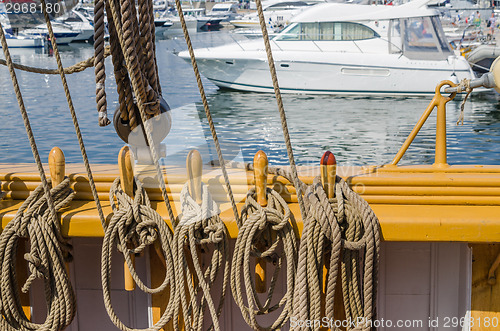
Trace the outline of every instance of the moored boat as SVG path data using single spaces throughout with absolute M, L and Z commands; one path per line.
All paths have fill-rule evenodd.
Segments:
M 286 93 L 351 94 L 361 93 L 375 95 L 420 95 L 433 93 L 434 82 L 446 79 L 458 80 L 475 77 L 465 58 L 454 54 L 448 45 L 435 10 L 424 8 L 421 2 L 411 2 L 400 6 L 357 5 L 328 3 L 314 6 L 296 16 L 288 27 L 272 39 L 271 44 L 281 90 Z M 253 41 L 195 50 L 199 67 L 203 75 L 220 87 L 257 92 L 272 92 L 271 78 L 267 72 L 267 60 L 262 41 Z M 188 52 L 181 52 L 179 56 L 188 60 Z

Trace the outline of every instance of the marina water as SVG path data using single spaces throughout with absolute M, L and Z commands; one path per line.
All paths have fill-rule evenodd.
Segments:
M 433 97 L 391 98 L 322 96 L 314 95 L 283 95 L 295 157 L 299 165 L 318 164 L 323 152 L 330 149 L 336 156 L 339 165 L 376 165 L 389 163 Z M 226 157 L 233 159 L 240 151 L 245 161 L 251 162 L 255 152 L 261 149 L 267 153 L 272 164 L 288 164 L 280 120 L 274 95 L 221 90 L 205 79 L 205 87 L 211 111 Z M 183 37 L 157 40 L 157 56 L 163 96 L 172 109 L 172 131 L 166 139 L 168 155 L 166 162 L 184 162 L 188 150 L 212 140 L 191 65 L 174 54 L 186 48 Z M 498 94 L 492 91 L 479 95 L 474 95 L 466 102 L 464 126 L 455 125 L 460 113 L 460 100 L 452 100 L 447 106 L 448 160 L 449 164 L 500 164 L 500 106 Z M 56 145 L 62 148 L 69 163 L 81 163 L 82 160 L 59 76 L 27 73 L 18 70 L 17 73 L 38 146 L 44 161 L 52 147 Z M 91 163 L 116 163 L 117 155 L 123 143 L 116 134 L 112 125 L 104 128 L 98 126 L 95 102 L 95 85 L 93 68 L 67 77 Z M 0 162 L 33 163 L 33 159 L 7 68 L 0 65 Z M 435 114 L 432 114 L 400 164 L 432 164 L 434 160 Z M 14 62 L 25 65 L 46 68 L 56 68 L 55 59 L 48 50 L 10 49 Z M 93 55 L 93 47 L 87 43 L 60 47 L 64 67 L 70 66 Z M 198 33 L 192 37 L 194 45 L 198 47 L 215 45 L 233 41 L 233 35 L 226 31 Z M 117 105 L 117 96 L 110 57 L 108 58 L 106 88 L 108 103 L 108 116 L 112 117 Z

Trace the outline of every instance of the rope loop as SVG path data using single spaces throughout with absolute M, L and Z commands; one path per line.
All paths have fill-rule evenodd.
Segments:
M 190 295 L 181 295 L 181 301 L 185 327 L 191 330 L 202 330 L 205 310 L 207 306 L 213 323 L 209 328 L 219 331 L 220 327 L 218 319 L 222 311 L 229 278 L 229 247 L 227 230 L 219 215 L 220 211 L 216 203 L 212 198 L 206 185 L 202 183 L 201 192 L 203 198 L 200 206 L 189 192 L 187 182 L 182 189 L 180 198 L 182 213 L 182 218 L 175 228 L 176 258 L 175 263 L 176 273 L 182 277 L 181 284 L 184 284 L 184 289 L 180 289 L 181 294 L 186 292 Z M 220 298 L 217 308 L 211 294 L 211 289 L 216 281 L 217 277 L 222 271 L 222 293 L 217 293 Z M 203 270 L 201 260 L 201 247 L 205 253 L 212 251 L 211 260 L 207 267 Z
M 112 257 L 112 249 L 115 244 L 117 248 L 123 255 L 133 279 L 139 288 L 146 293 L 151 294 L 162 292 L 168 287 L 170 288 L 170 296 L 169 303 L 159 321 L 153 327 L 143 330 L 160 330 L 175 315 L 176 307 L 179 303 L 178 292 L 178 287 L 174 270 L 172 246 L 173 234 L 165 221 L 152 207 L 148 196 L 141 182 L 135 179 L 134 200 L 122 190 L 120 184 L 120 178 L 116 178 L 112 185 L 110 192 L 110 201 L 113 211 L 113 215 L 106 229 L 103 242 L 101 265 L 102 284 L 105 306 L 112 321 L 117 327 L 124 331 L 134 330 L 123 324 L 116 315 L 111 303 L 110 285 Z M 165 259 L 166 273 L 162 284 L 155 288 L 148 288 L 139 277 L 134 267 L 130 254 L 140 254 L 147 247 L 158 241 L 160 242 L 161 252 Z
M 231 288 L 235 301 L 239 307 L 245 320 L 249 326 L 255 330 L 272 330 L 282 328 L 289 318 L 292 311 L 292 299 L 294 294 L 295 272 L 297 264 L 297 240 L 290 221 L 291 213 L 286 201 L 274 190 L 267 188 L 268 205 L 262 208 L 256 201 L 256 193 L 253 187 L 247 194 L 246 202 L 241 212 L 241 223 L 235 245 L 231 273 Z M 250 256 L 263 258 L 275 265 L 274 270 L 265 302 L 261 302 L 258 296 L 250 267 L 254 263 L 250 260 Z M 281 268 L 285 262 L 286 259 L 286 293 L 278 300 L 273 300 L 274 291 Z M 282 308 L 281 312 L 268 328 L 261 326 L 257 320 L 257 315 L 265 315 Z M 257 249 L 264 246 L 262 250 Z
M 335 292 L 337 277 L 340 271 L 342 282 L 342 292 L 347 320 L 368 322 L 373 319 L 375 314 L 376 290 L 378 275 L 378 263 L 380 244 L 380 237 L 378 220 L 366 201 L 354 192 L 344 180 L 336 176 L 335 198 L 328 199 L 319 177 L 315 178 L 312 185 L 308 187 L 304 196 L 307 214 L 304 226 L 299 253 L 296 288 L 293 311 L 294 317 L 306 320 L 313 320 L 322 318 L 335 319 L 334 313 Z M 359 325 L 349 330 L 369 330 L 367 323 Z M 328 266 L 328 274 L 327 279 L 323 279 L 323 266 Z M 322 317 L 322 294 L 325 301 L 325 313 Z M 341 269 L 337 268 L 341 260 Z M 323 284 L 325 280 L 325 288 L 323 294 Z M 302 329 L 297 326 L 296 330 Z
M 9 222 L 0 235 L 0 262 L 2 267 L 0 284 L 1 310 L 0 326 L 1 330 L 61 330 L 65 328 L 72 322 L 76 309 L 76 299 L 69 278 L 66 272 L 65 264 L 70 258 L 69 252 L 71 248 L 66 239 L 62 237 L 59 220 L 52 217 L 42 184 L 32 192 L 19 209 L 13 220 Z M 27 293 L 35 279 L 42 279 L 45 285 L 46 299 L 48 310 L 45 322 L 41 324 L 31 322 L 26 316 L 20 303 L 15 259 L 17 250 L 25 248 L 23 240 L 29 240 L 29 251 L 23 255 L 28 264 L 29 275 L 22 288 L 22 293 Z M 56 211 L 66 206 L 73 198 L 75 194 L 70 188 L 69 180 L 67 176 L 62 182 L 50 191 Z M 50 184 L 50 178 L 46 182 Z

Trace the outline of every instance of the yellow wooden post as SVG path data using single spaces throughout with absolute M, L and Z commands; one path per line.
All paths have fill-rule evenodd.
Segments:
M 335 157 L 330 151 L 326 151 L 321 158 L 320 165 L 321 181 L 328 198 L 331 199 L 335 197 L 335 189 L 336 171 L 337 165 Z M 335 296 L 334 309 L 337 319 L 345 320 L 345 315 L 341 287 L 341 280 L 340 273 L 338 273 L 337 283 L 337 287 L 335 290 Z M 324 256 L 323 278 L 322 309 L 323 317 L 325 313 L 327 282 L 329 276 L 330 262 L 330 253 Z M 340 268 L 340 258 L 338 268 Z
M 197 150 L 193 149 L 189 153 L 186 159 L 186 165 L 188 184 L 188 189 L 190 194 L 195 200 L 198 205 L 202 203 L 202 159 L 200 154 Z M 198 285 L 198 281 L 193 262 L 192 257 L 190 250 L 186 249 L 186 255 L 188 266 L 192 276 L 192 282 L 195 289 Z M 196 248 L 197 255 L 201 260 L 201 251 L 199 247 Z
M 65 158 L 63 153 L 61 149 L 57 147 L 55 147 L 50 151 L 48 160 L 52 183 L 52 188 L 54 188 L 58 185 L 64 180 L 65 174 Z
M 48 161 L 51 179 L 51 185 L 53 189 L 58 185 L 64 180 L 65 174 L 65 159 L 64 154 L 59 147 L 53 147 L 49 153 Z M 67 274 L 69 275 L 69 263 L 66 261 L 65 266 Z
M 267 206 L 267 195 L 266 190 L 267 186 L 268 166 L 268 159 L 265 153 L 261 150 L 256 153 L 253 161 L 254 169 L 254 175 L 257 199 L 257 202 L 263 207 Z M 257 258 L 256 262 L 255 273 L 255 281 L 256 289 L 257 293 L 265 293 L 267 289 L 266 282 L 266 264 L 264 259 Z M 265 247 L 257 247 L 262 251 Z
M 188 180 L 188 186 L 190 194 L 195 198 L 196 203 L 201 204 L 202 200 L 202 190 L 201 186 L 202 180 L 202 159 L 200 154 L 197 150 L 193 149 L 189 153 L 186 160 L 186 165 Z
M 121 187 L 123 191 L 133 199 L 134 197 L 134 180 L 132 163 L 131 158 L 130 151 L 128 146 L 123 146 L 119 153 L 118 159 L 118 163 L 120 178 Z M 129 291 L 133 291 L 135 288 L 135 283 L 133 279 L 126 261 L 124 263 L 124 278 L 125 290 Z M 132 263 L 135 263 L 135 255 L 131 254 Z

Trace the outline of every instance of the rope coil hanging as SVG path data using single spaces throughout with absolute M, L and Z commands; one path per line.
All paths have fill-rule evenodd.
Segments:
M 241 223 L 235 245 L 231 271 L 231 289 L 235 300 L 240 309 L 247 324 L 255 330 L 271 330 L 280 329 L 287 321 L 292 311 L 292 299 L 294 294 L 295 276 L 295 271 L 297 263 L 297 244 L 295 234 L 290 223 L 291 212 L 283 198 L 274 190 L 267 188 L 268 206 L 262 207 L 256 200 L 256 191 L 252 188 L 247 194 L 246 201 L 241 213 Z M 250 267 L 251 263 L 251 256 L 262 258 L 275 265 L 269 289 L 264 304 L 260 302 L 252 279 Z M 283 259 L 286 259 L 286 271 L 287 275 L 286 286 L 286 293 L 277 303 L 273 303 L 273 296 L 276 283 L 281 269 L 284 263 Z M 276 320 L 268 327 L 259 326 L 256 316 L 270 313 L 282 307 L 282 311 Z M 266 247 L 264 251 L 260 251 L 256 248 L 260 240 L 264 240 L 261 247 Z M 283 252 L 279 254 L 280 245 Z
M 73 320 L 76 310 L 76 301 L 70 280 L 66 272 L 65 263 L 71 259 L 69 253 L 70 247 L 67 241 L 62 237 L 59 220 L 51 217 L 46 197 L 43 191 L 43 185 L 39 185 L 21 206 L 13 220 L 9 222 L 0 235 L 0 260 L 2 267 L 2 273 L 0 287 L 0 309 L 4 318 L 0 318 L 1 330 L 61 330 L 66 328 Z M 16 251 L 19 243 L 22 238 L 30 240 L 30 252 L 25 254 L 24 259 L 28 261 L 30 274 L 22 288 L 23 293 L 28 293 L 33 281 L 37 278 L 43 279 L 45 290 L 47 309 L 46 321 L 42 324 L 32 323 L 25 315 L 20 299 L 15 264 Z M 69 187 L 69 178 L 66 177 L 62 182 L 50 191 L 56 211 L 69 204 L 75 194 Z M 49 185 L 52 180 L 48 179 Z
M 178 279 L 173 269 L 167 267 L 165 277 L 161 285 L 156 288 L 150 288 L 145 285 L 136 273 L 130 254 L 140 254 L 146 247 L 159 241 L 162 254 L 167 266 L 173 266 L 175 253 L 172 248 L 173 233 L 165 221 L 152 207 L 146 192 L 139 180 L 135 180 L 136 189 L 133 200 L 121 189 L 119 177 L 113 183 L 110 193 L 110 201 L 113 211 L 113 215 L 106 230 L 103 241 L 101 268 L 102 284 L 105 307 L 113 323 L 122 330 L 127 331 L 133 330 L 122 323 L 114 311 L 111 302 L 110 284 L 111 280 L 112 250 L 115 245 L 124 257 L 133 279 L 139 288 L 146 293 L 153 294 L 161 292 L 169 287 L 170 291 L 169 303 L 159 321 L 153 326 L 143 330 L 159 330 L 171 319 L 175 316 L 179 305 Z
M 354 330 L 370 330 L 369 324 L 375 316 L 376 291 L 378 272 L 378 263 L 380 244 L 380 238 L 378 220 L 366 201 L 357 195 L 344 180 L 337 176 L 335 188 L 336 196 L 332 200 L 328 198 L 318 177 L 314 179 L 314 183 L 306 189 L 305 197 L 307 216 L 304 225 L 299 253 L 296 289 L 294 300 L 294 316 L 299 320 L 310 320 L 321 319 L 321 298 L 323 279 L 322 267 L 324 263 L 323 256 L 328 250 L 330 254 L 329 271 L 326 281 L 326 299 L 325 316 L 330 320 L 335 318 L 334 311 L 335 291 L 338 273 L 338 263 L 342 252 L 342 265 L 341 269 L 342 289 L 346 315 L 347 320 L 356 321 L 360 318 L 362 322 Z
M 155 47 L 153 5 L 151 0 L 138 1 L 138 13 L 136 12 L 135 1 L 125 0 L 111 0 L 107 1 L 99 0 L 95 2 L 95 41 L 94 46 L 95 52 L 96 99 L 99 116 L 99 124 L 103 126 L 109 124 L 106 107 L 104 53 L 104 7 L 108 18 L 111 50 L 119 100 L 119 107 L 121 120 L 127 123 L 132 131 L 139 123 L 138 114 L 142 122 L 160 113 L 160 104 L 161 90 L 158 77 L 158 70 L 155 57 Z M 143 118 L 142 111 L 148 116 Z
M 202 201 L 200 206 L 189 192 L 187 182 L 181 192 L 182 219 L 175 228 L 176 258 L 175 264 L 176 274 L 186 281 L 181 282 L 186 288 L 180 289 L 184 323 L 187 329 L 202 330 L 205 311 L 207 306 L 212 319 L 212 325 L 207 329 L 221 330 L 218 319 L 222 310 L 229 280 L 229 247 L 227 231 L 223 222 L 220 218 L 217 204 L 213 201 L 206 185 L 201 184 L 201 191 Z M 222 288 L 219 303 L 216 307 L 210 290 L 222 268 Z M 201 256 L 197 253 L 200 246 L 202 252 L 208 253 L 212 248 L 213 252 L 210 263 L 204 272 L 201 265 Z M 189 303 L 187 297 L 182 293 L 189 293 Z M 198 299 L 201 292 L 201 299 L 199 303 Z M 190 269 L 190 262 L 194 272 Z M 186 254 L 187 248 L 190 254 Z

